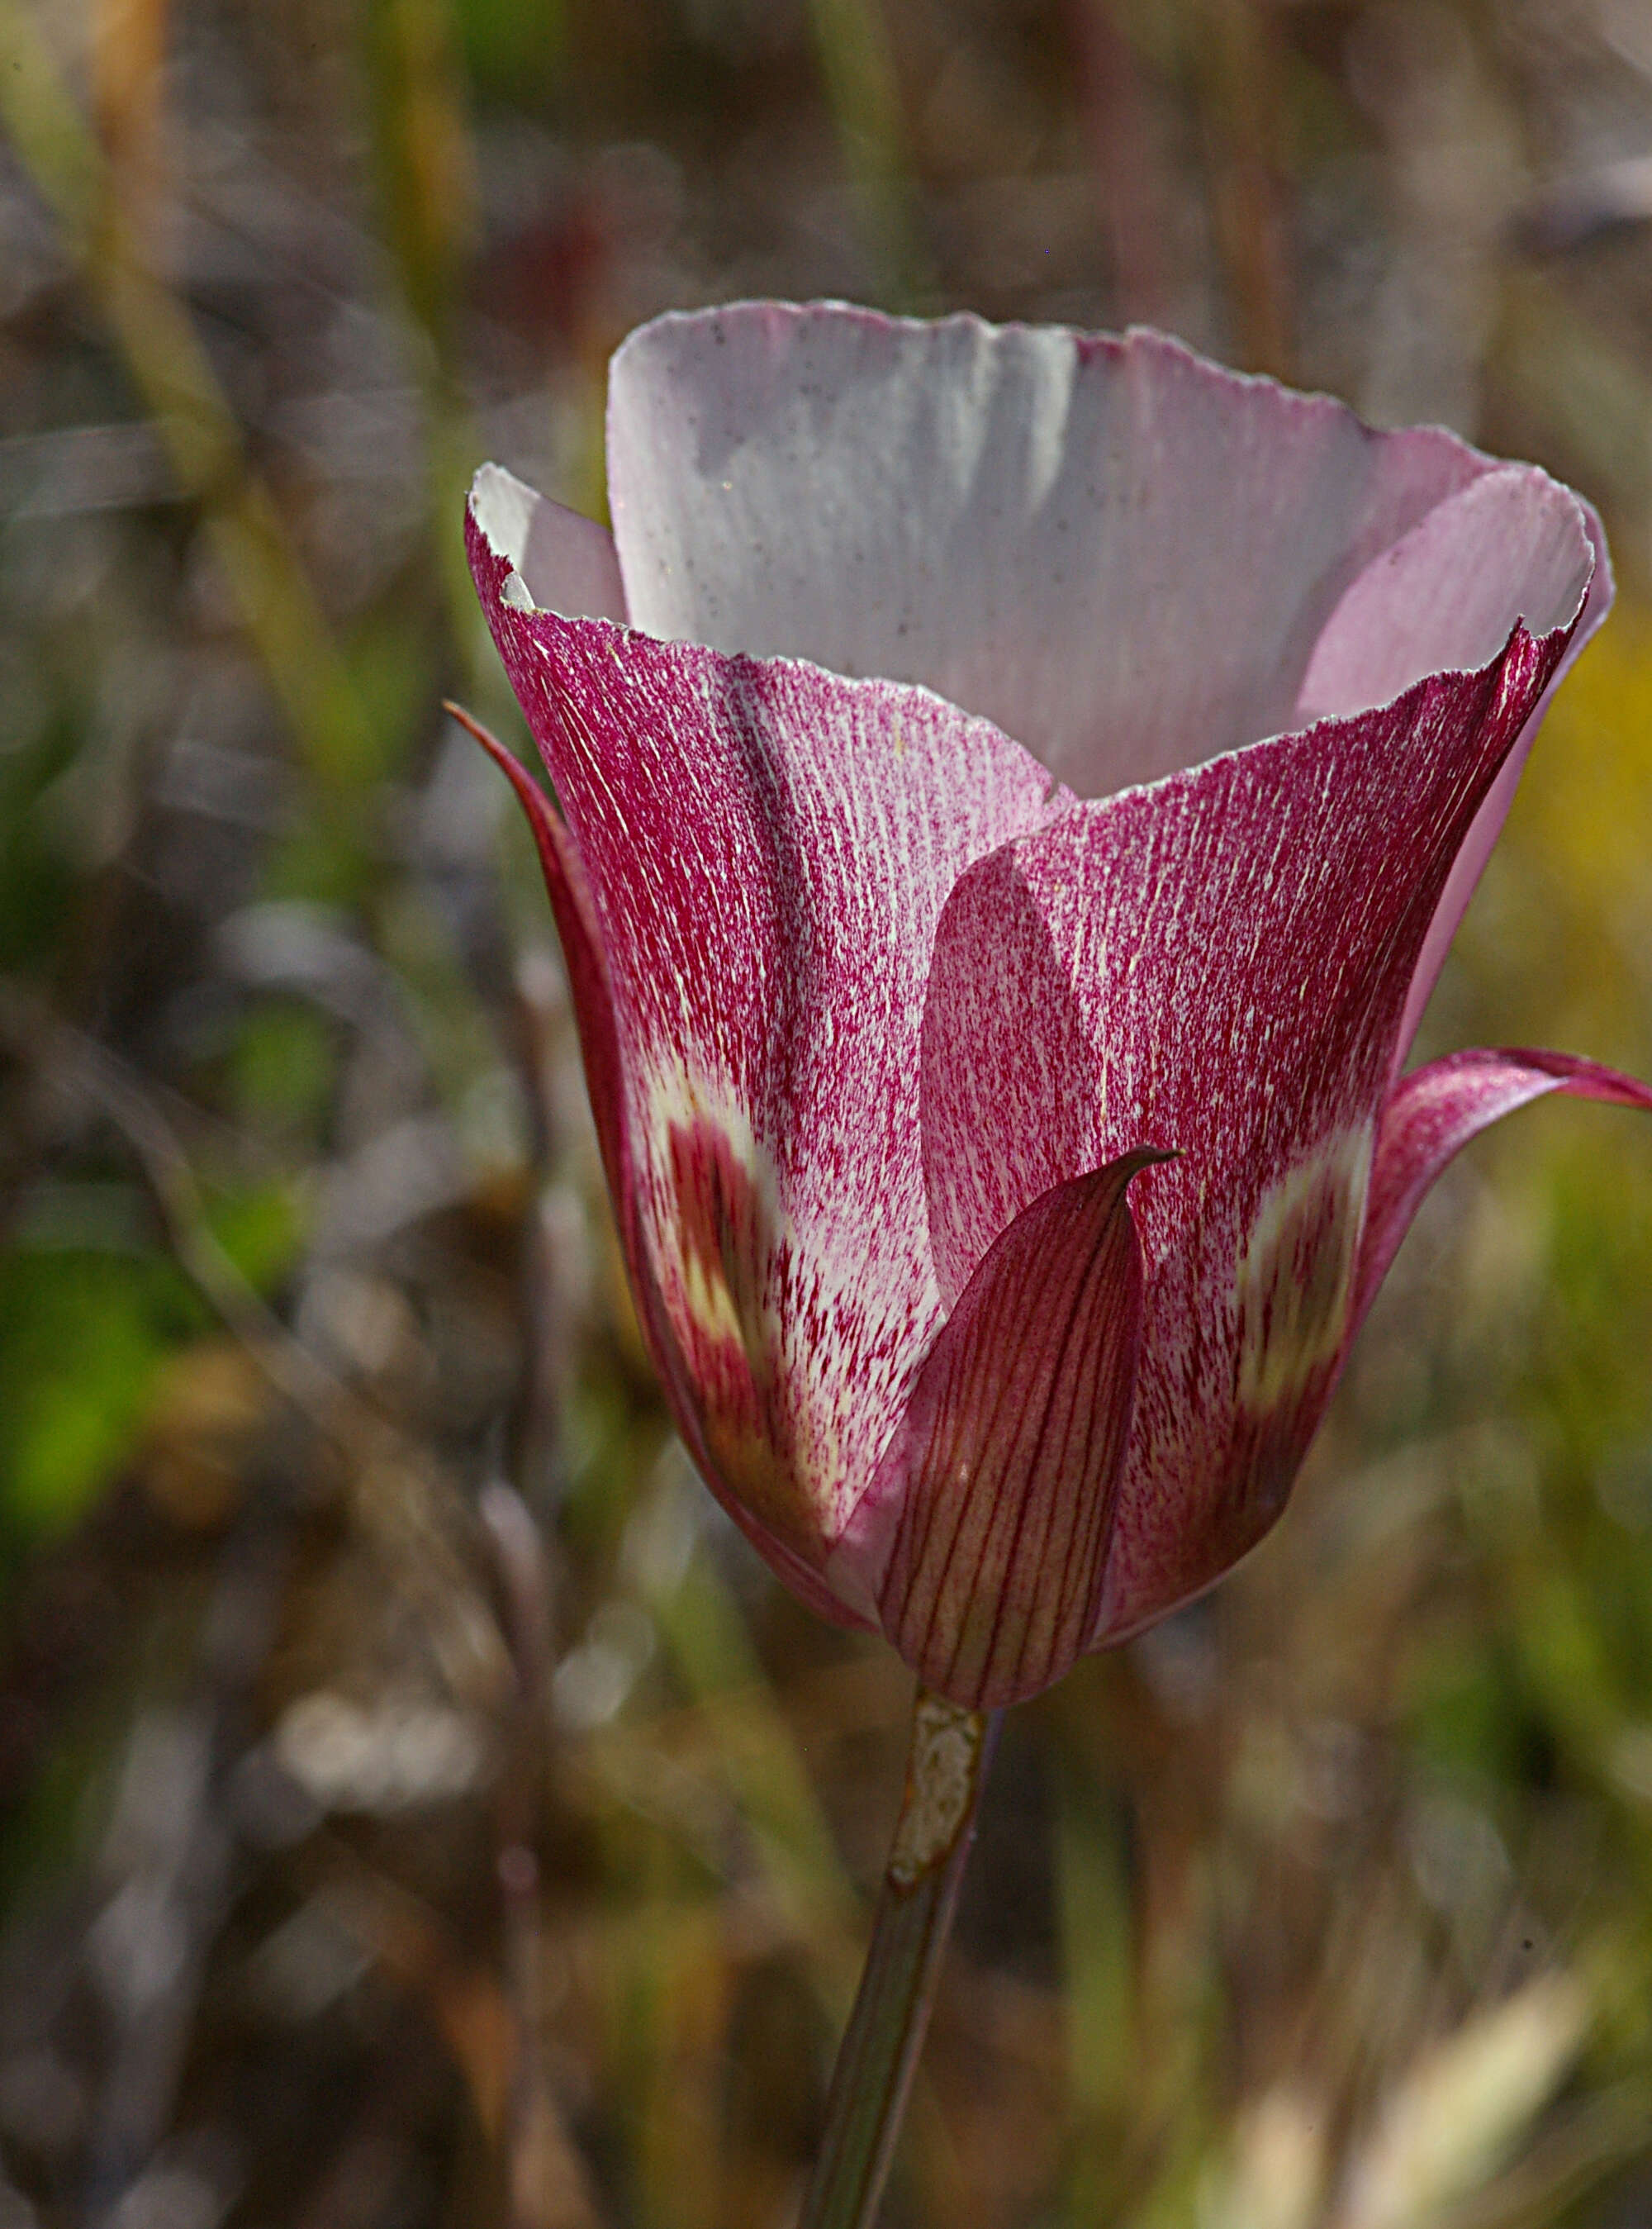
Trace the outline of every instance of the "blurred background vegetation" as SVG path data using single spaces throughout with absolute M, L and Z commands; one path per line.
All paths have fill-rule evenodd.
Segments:
M 1624 594 L 1559 705 L 1427 1025 L 1427 1044 L 1553 1043 L 1652 1074 L 1652 10 L 1629 0 L 0 0 L 0 2227 L 780 2229 L 796 2202 L 898 1792 L 909 1683 L 886 1650 L 822 1628 L 781 1593 L 714 1511 L 673 1442 L 626 1308 L 543 893 L 500 780 L 439 710 L 445 691 L 521 739 L 460 566 L 461 491 L 484 455 L 599 513 L 604 364 L 630 324 L 660 309 L 763 292 L 1104 324 L 1151 319 L 1237 363 L 1341 392 L 1380 421 L 1434 418 L 1574 479 L 1607 513 Z M 887 2219 L 893 2229 L 1494 2229 L 1652 2220 L 1652 1137 L 1626 1113 L 1556 1104 L 1522 1115 L 1451 1170 L 1405 1249 L 1284 1527 L 1218 1596 L 1012 1716 Z

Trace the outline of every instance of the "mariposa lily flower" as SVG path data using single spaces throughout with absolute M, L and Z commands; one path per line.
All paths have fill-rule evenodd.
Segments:
M 1594 512 L 1538 469 L 1495 462 L 1437 429 L 1373 434 L 1338 403 L 1226 372 L 1162 337 L 904 322 L 840 307 L 754 304 L 653 322 L 613 359 L 607 429 L 612 536 L 484 466 L 470 504 L 470 558 L 487 620 L 555 788 L 560 816 L 521 770 L 570 973 L 597 1126 L 642 1323 L 681 1430 L 711 1487 L 785 1583 L 829 1617 L 881 1628 L 932 1688 L 977 1709 L 1022 1698 L 1208 1587 L 1273 1524 L 1366 1309 L 1423 1194 L 1450 1156 L 1501 1114 L 1556 1089 L 1652 1108 L 1642 1084 L 1556 1053 L 1469 1051 L 1402 1073 L 1417 1020 L 1502 820 L 1549 691 L 1610 600 L 1607 550 Z

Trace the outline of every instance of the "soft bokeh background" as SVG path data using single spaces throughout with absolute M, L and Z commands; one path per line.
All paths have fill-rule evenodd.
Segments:
M 599 512 L 605 357 L 644 315 L 759 291 L 1106 324 L 1150 318 L 1238 363 L 1341 392 L 1380 421 L 1433 417 L 1574 479 L 1607 513 L 1624 595 L 1561 700 L 1427 1025 L 1428 1043 L 1551 1043 L 1652 1072 L 1652 9 L 1637 0 L 0 0 L 0 2227 L 781 2229 L 795 2206 L 897 1795 L 909 1683 L 885 1650 L 823 1629 L 784 1596 L 717 1515 L 672 1442 L 624 1300 L 547 908 L 500 780 L 439 710 L 445 691 L 522 739 L 459 566 L 462 486 L 486 454 Z M 1556 1104 L 1524 1114 L 1451 1170 L 1407 1243 L 1284 1526 L 1217 1596 L 1013 1715 L 887 2217 L 890 2229 L 1495 2229 L 1652 2219 L 1652 1134 L 1626 1113 Z

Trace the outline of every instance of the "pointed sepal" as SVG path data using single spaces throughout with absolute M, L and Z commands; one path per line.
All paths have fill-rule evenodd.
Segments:
M 996 1708 L 1038 1692 L 1060 1676 L 1082 1651 L 1095 1622 L 1115 1497 L 1131 1415 L 1142 1307 L 1142 1256 L 1126 1194 L 1133 1176 L 1166 1153 L 1142 1147 L 1047 1192 L 1020 1214 L 985 1254 L 924 1362 L 855 1531 L 870 1545 L 881 1514 L 888 1519 L 887 1560 L 875 1585 L 883 1630 L 925 1682 L 953 1700 L 977 1709 Z
M 611 988 L 582 866 L 555 806 L 526 767 L 481 723 L 458 704 L 445 699 L 444 710 L 478 743 L 508 779 L 528 819 L 539 856 L 567 967 L 605 1174 L 624 1223 L 629 1220 L 630 1165 L 623 1124 L 623 1102 Z M 634 1250 L 632 1232 L 621 1229 L 628 1259 Z

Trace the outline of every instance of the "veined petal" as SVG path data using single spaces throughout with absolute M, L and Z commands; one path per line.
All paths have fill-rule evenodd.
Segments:
M 695 1459 L 709 1474 L 711 1469 L 687 1367 L 644 1249 L 639 1245 L 627 1108 L 621 1077 L 612 992 L 581 863 L 554 807 L 522 767 L 487 730 L 457 707 L 449 708 L 505 774 L 525 811 L 535 838 L 564 955 L 599 1144 L 637 1303 L 640 1330 Z M 861 1611 L 848 1607 L 788 1545 L 737 1503 L 730 1512 L 746 1535 L 799 1596 L 819 1613 L 839 1622 L 874 1624 Z
M 564 957 L 604 1172 L 619 1213 L 622 1243 L 629 1263 L 634 1264 L 634 1220 L 626 1211 L 631 1194 L 630 1141 L 626 1131 L 611 987 L 581 863 L 554 806 L 522 764 L 491 733 L 457 705 L 446 707 L 503 772 L 524 811 L 535 839 Z
M 1257 746 L 1153 787 L 1076 809 L 983 861 L 960 879 L 940 921 L 924 1028 L 923 1127 L 932 1249 L 944 1294 L 962 1288 L 998 1230 L 1047 1187 L 1149 1140 L 1178 1150 L 1139 1203 L 1146 1285 L 1135 1422 L 1124 1468 L 1096 1637 L 1117 1638 L 1206 1586 L 1260 1537 L 1277 1514 L 1334 1377 L 1348 1333 L 1376 1129 L 1414 960 L 1463 833 L 1565 646 L 1562 633 L 1537 643 L 1520 629 L 1489 669 L 1421 682 L 1389 707 Z
M 585 875 L 611 988 L 638 1249 L 681 1360 L 685 1430 L 729 1503 L 816 1566 L 871 1474 L 941 1314 L 929 1262 L 918 1122 L 918 1038 L 934 925 L 947 890 L 968 862 L 1071 801 L 1021 747 L 923 691 L 845 680 L 797 664 L 767 665 L 531 609 L 512 592 L 515 553 L 492 546 L 473 512 L 471 556 L 485 613 L 560 797 Z
M 1549 702 L 1582 648 L 1605 618 L 1614 597 L 1614 581 L 1604 527 L 1595 508 L 1579 497 L 1576 500 L 1596 560 L 1583 607 L 1564 656 L 1489 792 L 1454 863 L 1416 966 L 1395 1050 L 1396 1070 L 1410 1047 L 1452 939 L 1472 896 L 1510 808 L 1520 780 Z
M 1050 1191 L 1018 1217 L 989 1249 L 925 1360 L 874 1484 L 838 1551 L 877 1596 L 884 1632 L 929 1686 L 971 1708 L 999 1707 L 1038 1692 L 1064 1673 L 1083 1650 L 1098 1614 L 1114 1493 L 1129 1429 L 1141 1311 L 1141 1254 L 1125 1192 L 1133 1176 L 1162 1155 L 1145 1148 Z
M 1536 635 L 1577 620 L 1565 657 L 1495 779 L 1455 861 L 1418 961 L 1396 1049 L 1396 1065 L 1405 1057 L 1450 943 L 1502 825 L 1550 696 L 1612 601 L 1612 580 L 1603 528 L 1591 506 L 1532 466 L 1501 465 L 1446 500 L 1367 567 L 1348 588 L 1315 646 L 1301 688 L 1298 711 L 1302 721 L 1386 702 L 1428 672 L 1482 666 L 1495 655 L 1516 618 Z
M 804 655 L 836 671 L 919 681 L 1015 735 L 1081 794 L 1099 794 L 1292 726 L 1307 663 L 1340 601 L 1373 559 L 1491 467 L 1489 460 L 1437 429 L 1373 434 L 1341 404 L 1227 372 L 1151 331 L 1114 339 L 954 318 L 924 324 L 831 305 L 758 304 L 661 318 L 630 337 L 611 364 L 609 416 L 610 492 L 631 617 L 653 633 L 754 653 Z
M 1492 1123 L 1534 1100 L 1557 1091 L 1652 1112 L 1652 1088 L 1599 1064 L 1573 1057 L 1545 1051 L 1475 1050 L 1451 1054 L 1404 1077 L 1384 1108 L 1373 1168 L 1368 1212 L 1357 1269 L 1354 1321 L 1361 1320 L 1426 1192 L 1455 1153 Z

